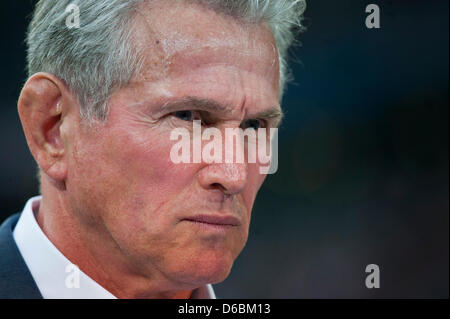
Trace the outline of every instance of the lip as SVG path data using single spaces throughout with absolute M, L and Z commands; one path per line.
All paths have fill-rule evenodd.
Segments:
M 219 226 L 239 226 L 241 221 L 237 218 L 231 215 L 196 215 L 191 217 L 183 218 L 182 221 L 188 221 L 207 224 Z

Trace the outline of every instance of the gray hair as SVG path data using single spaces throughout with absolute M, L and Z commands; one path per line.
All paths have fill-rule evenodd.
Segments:
M 141 71 L 143 58 L 132 43 L 136 25 L 133 21 L 133 16 L 143 2 L 153 0 L 40 0 L 37 4 L 27 33 L 27 47 L 28 76 L 41 72 L 48 72 L 60 78 L 78 98 L 81 106 L 81 116 L 86 119 L 106 119 L 108 114 L 107 101 L 114 91 L 126 85 Z M 280 58 L 280 91 L 279 96 L 281 100 L 286 82 L 290 79 L 287 64 L 288 49 L 295 40 L 296 32 L 302 29 L 302 15 L 306 7 L 305 0 L 183 0 L 194 3 L 198 3 L 219 12 L 233 17 L 241 21 L 253 23 L 267 22 L 273 32 Z M 78 6 L 82 27 L 69 29 L 66 25 L 66 9 L 71 3 Z

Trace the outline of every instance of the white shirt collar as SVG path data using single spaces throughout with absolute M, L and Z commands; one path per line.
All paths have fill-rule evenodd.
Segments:
M 13 232 L 13 236 L 18 248 L 38 287 L 44 299 L 116 299 L 116 297 L 109 292 L 70 262 L 52 243 L 44 233 L 38 224 L 35 217 L 35 213 L 38 209 L 42 196 L 36 196 L 28 200 Z M 192 299 L 216 299 L 212 286 L 209 284 L 193 290 Z

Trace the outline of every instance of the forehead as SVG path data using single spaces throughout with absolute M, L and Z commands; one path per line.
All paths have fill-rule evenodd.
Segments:
M 144 53 L 148 73 L 161 76 L 175 75 L 182 71 L 181 66 L 194 68 L 201 65 L 221 64 L 242 69 L 268 77 L 277 82 L 279 69 L 278 60 L 278 55 L 273 35 L 268 26 L 264 23 L 254 24 L 247 24 L 238 21 L 234 18 L 196 4 L 188 4 L 184 1 L 157 1 L 142 6 L 137 16 L 138 31 L 135 36 Z

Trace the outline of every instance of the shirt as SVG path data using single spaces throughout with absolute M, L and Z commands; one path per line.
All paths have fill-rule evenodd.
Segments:
M 116 297 L 83 272 L 60 252 L 43 232 L 36 220 L 36 217 L 42 196 L 36 196 L 28 200 L 13 232 L 13 237 L 24 260 L 44 299 L 117 299 Z M 190 299 L 216 299 L 212 285 L 208 284 L 194 290 Z

